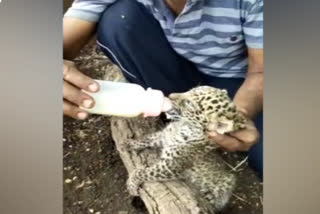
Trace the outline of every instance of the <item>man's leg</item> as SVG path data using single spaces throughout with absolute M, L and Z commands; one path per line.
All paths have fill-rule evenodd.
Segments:
M 249 165 L 258 172 L 261 179 L 263 179 L 263 113 L 260 113 L 256 118 L 254 122 L 261 136 L 259 142 L 255 145 L 249 150 Z
M 256 117 L 254 121 L 256 127 L 261 135 L 259 142 L 250 149 L 248 153 L 248 158 L 249 164 L 258 174 L 261 179 L 263 179 L 263 113 L 259 113 Z M 204 74 L 204 78 L 205 84 L 213 86 L 214 87 L 227 89 L 229 96 L 233 98 L 235 94 L 242 84 L 244 80 L 243 78 L 220 78 L 212 77 L 205 75 Z
M 143 5 L 132 0 L 119 0 L 105 11 L 100 20 L 98 25 L 97 42 L 105 54 L 116 64 L 120 67 L 124 75 L 128 81 L 139 84 L 144 87 L 150 87 L 161 90 L 167 95 L 173 92 L 181 92 L 186 91 L 195 86 L 201 84 L 201 76 L 193 64 L 180 56 L 173 50 L 166 38 L 157 20 L 147 10 Z

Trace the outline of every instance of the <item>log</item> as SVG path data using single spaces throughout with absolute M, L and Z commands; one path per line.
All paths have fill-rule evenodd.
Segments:
M 139 194 L 147 209 L 150 214 L 214 214 L 214 213 L 210 204 L 199 196 L 198 192 L 189 185 L 180 180 L 175 181 L 157 182 L 147 182 L 142 185 L 139 191 Z M 151 165 L 156 162 L 159 154 L 157 151 L 146 149 L 138 154 L 133 151 L 128 151 L 125 146 L 127 142 L 133 139 L 139 139 L 148 134 L 158 131 L 164 127 L 164 123 L 158 118 L 128 118 L 111 117 L 111 129 L 112 137 L 115 143 L 121 159 L 130 174 L 135 168 L 144 168 Z M 111 66 L 103 79 L 106 80 L 120 82 L 127 82 L 117 66 Z
M 180 180 L 175 181 L 157 182 L 145 182 L 141 187 L 139 191 L 141 198 L 145 204 L 149 214 L 214 214 L 211 207 L 198 195 L 197 191 L 192 189 L 189 185 Z M 129 174 L 134 169 L 152 165 L 157 160 L 158 152 L 150 149 L 137 153 L 133 151 L 128 151 L 125 146 L 126 142 L 133 139 L 139 139 L 146 135 L 146 134 L 154 132 L 160 129 L 164 126 L 163 122 L 157 118 L 148 118 L 146 119 L 142 118 L 126 119 L 113 117 L 111 120 L 111 128 L 113 140 L 114 140 L 118 151 L 123 162 Z

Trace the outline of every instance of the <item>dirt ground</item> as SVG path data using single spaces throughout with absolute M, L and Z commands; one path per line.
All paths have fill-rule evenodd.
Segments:
M 92 213 L 99 214 L 148 214 L 142 201 L 137 198 L 133 198 L 128 194 L 125 184 L 127 177 L 127 172 L 118 154 L 111 136 L 110 127 L 110 122 L 108 117 L 92 115 L 88 120 L 82 121 L 78 121 L 68 118 L 64 118 L 63 130 L 64 178 L 64 214 L 88 214 Z M 229 206 L 223 213 L 226 214 L 262 214 L 262 185 L 259 181 L 254 173 L 248 167 L 246 161 L 237 170 L 239 180 L 237 189 L 233 196 Z M 90 45 L 85 48 L 75 62 L 80 70 L 94 78 L 103 79 L 106 74 L 108 79 L 114 79 L 118 71 L 116 67 L 96 49 L 95 45 Z M 236 166 L 246 157 L 242 154 L 234 154 L 232 155 L 225 155 L 225 161 L 232 166 Z

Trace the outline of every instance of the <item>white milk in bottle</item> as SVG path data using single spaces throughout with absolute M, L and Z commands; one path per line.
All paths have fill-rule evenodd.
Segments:
M 100 90 L 95 93 L 90 93 L 86 91 L 82 91 L 93 97 L 95 101 L 95 105 L 93 108 L 89 109 L 82 107 L 81 108 L 93 114 L 97 114 L 114 116 L 129 117 L 136 117 L 142 115 L 146 117 L 151 116 L 158 116 L 162 112 L 167 111 L 171 109 L 171 104 L 169 99 L 165 97 L 161 91 L 157 90 L 150 89 L 150 88 L 146 90 L 139 85 L 130 83 L 114 82 L 109 81 L 95 80 L 100 86 Z

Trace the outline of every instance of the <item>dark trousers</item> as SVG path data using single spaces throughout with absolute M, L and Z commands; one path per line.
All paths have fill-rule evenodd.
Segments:
M 119 0 L 105 11 L 100 20 L 98 25 L 97 42 L 103 52 L 116 64 L 120 67 L 127 80 L 133 83 L 136 83 L 146 88 L 149 87 L 161 90 L 167 95 L 173 92 L 183 92 L 198 85 L 210 85 L 219 88 L 223 88 L 227 89 L 230 96 L 233 97 L 235 93 L 241 85 L 244 79 L 240 78 L 221 78 L 213 77 L 200 73 L 193 64 L 177 54 L 172 48 L 166 38 L 159 24 L 143 5 L 133 0 Z M 260 142 L 251 148 L 249 152 L 249 163 L 259 174 L 262 178 L 263 168 L 263 135 Z M 256 125 L 261 134 L 263 134 L 263 118 L 262 113 L 255 120 Z

